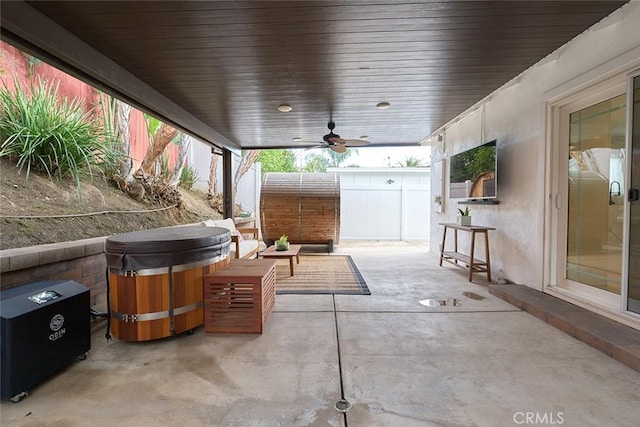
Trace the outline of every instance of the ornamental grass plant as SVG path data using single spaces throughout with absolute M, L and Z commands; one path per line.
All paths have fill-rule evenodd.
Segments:
M 70 101 L 66 98 L 58 99 L 58 84 L 51 84 L 39 79 L 27 88 L 23 87 L 18 80 L 14 79 L 16 90 L 10 91 L 6 86 L 0 88 L 0 157 L 7 157 L 15 161 L 18 168 L 25 172 L 27 180 L 32 169 L 44 172 L 50 177 L 61 180 L 69 178 L 75 181 L 79 193 L 80 177 L 85 176 L 93 177 L 93 173 L 97 171 L 101 173 L 107 168 L 115 168 L 120 155 L 113 147 L 112 138 L 107 137 L 100 120 L 90 112 L 86 112 L 81 101 L 77 98 Z

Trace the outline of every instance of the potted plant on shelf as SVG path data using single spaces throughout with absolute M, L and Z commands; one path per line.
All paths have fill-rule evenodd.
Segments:
M 459 225 L 466 226 L 471 226 L 471 219 L 470 212 L 468 207 L 465 207 L 465 209 L 458 208 L 459 214 L 457 217 L 457 222 Z
M 289 244 L 287 236 L 283 234 L 279 239 L 275 241 L 275 249 L 278 251 L 284 251 L 289 249 Z

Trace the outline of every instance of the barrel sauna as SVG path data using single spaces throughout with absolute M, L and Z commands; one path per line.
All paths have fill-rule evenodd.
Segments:
M 105 246 L 108 269 L 108 283 L 107 296 L 109 304 L 109 321 L 113 336 L 123 341 L 145 341 L 163 338 L 191 330 L 204 323 L 203 300 L 203 275 L 222 269 L 229 264 L 230 232 L 225 228 L 194 226 L 181 227 L 171 227 L 120 234 L 107 238 Z
M 263 178 L 260 203 L 262 235 L 265 242 L 269 243 L 278 239 L 281 235 L 286 234 L 291 243 L 302 244 L 327 244 L 331 253 L 334 244 L 339 244 L 340 228 L 340 176 L 336 173 L 266 173 Z

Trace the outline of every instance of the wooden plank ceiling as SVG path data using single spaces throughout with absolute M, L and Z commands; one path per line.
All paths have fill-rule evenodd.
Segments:
M 74 1 L 28 2 L 28 3 L 242 148 L 300 147 L 323 138 L 329 118 L 336 122 L 335 132 L 348 139 L 368 135 L 371 145 L 414 145 L 478 101 L 624 4 L 616 1 L 408 1 L 372 0 L 327 2 L 225 1 L 114 2 Z M 293 111 L 283 114 L 276 109 L 282 103 L 291 104 Z M 392 104 L 386 111 L 375 108 L 383 100 Z

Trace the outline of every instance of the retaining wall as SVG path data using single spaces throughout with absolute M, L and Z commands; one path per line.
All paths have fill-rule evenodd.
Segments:
M 14 287 L 43 280 L 73 280 L 89 288 L 90 292 L 90 304 L 98 311 L 103 311 L 106 304 L 106 260 L 104 252 L 106 237 L 88 239 L 4 250 L 0 251 L 0 291 Z

